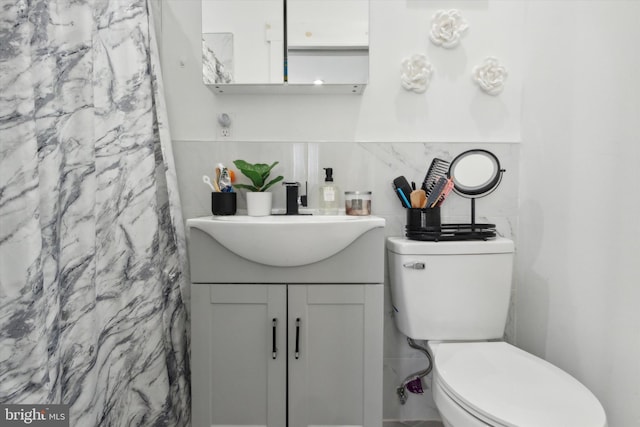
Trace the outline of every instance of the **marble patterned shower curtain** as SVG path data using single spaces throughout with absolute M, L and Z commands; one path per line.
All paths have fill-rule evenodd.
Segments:
M 71 426 L 189 426 L 188 291 L 183 226 L 159 70 L 157 48 L 148 0 L 1 0 L 0 13 L 0 403 L 46 404 L 61 403 L 71 404 Z

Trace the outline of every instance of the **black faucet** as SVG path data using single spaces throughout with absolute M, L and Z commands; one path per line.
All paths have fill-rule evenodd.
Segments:
M 286 187 L 286 215 L 299 215 L 299 204 L 306 208 L 307 204 L 307 195 L 298 196 L 299 191 L 300 183 L 296 182 L 282 182 Z

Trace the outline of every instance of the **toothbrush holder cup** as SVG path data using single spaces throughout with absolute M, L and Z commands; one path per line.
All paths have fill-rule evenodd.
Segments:
M 237 208 L 237 193 L 233 192 L 211 192 L 211 209 L 213 215 L 235 215 Z

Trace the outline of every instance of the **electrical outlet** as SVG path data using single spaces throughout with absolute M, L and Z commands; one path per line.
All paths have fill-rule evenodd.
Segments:
M 231 135 L 231 130 L 232 118 L 230 114 L 226 113 L 222 113 L 218 115 L 218 121 L 220 132 L 220 137 L 225 138 L 229 138 Z

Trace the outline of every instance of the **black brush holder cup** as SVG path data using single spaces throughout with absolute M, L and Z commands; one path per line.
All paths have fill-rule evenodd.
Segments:
M 211 192 L 211 209 L 213 215 L 235 215 L 237 207 L 237 193 L 233 192 Z
M 435 207 L 433 208 L 427 208 L 423 209 L 417 208 L 410 208 L 406 209 L 407 213 L 407 218 L 406 229 L 407 233 L 414 232 L 439 232 L 441 228 L 441 218 L 440 207 Z

